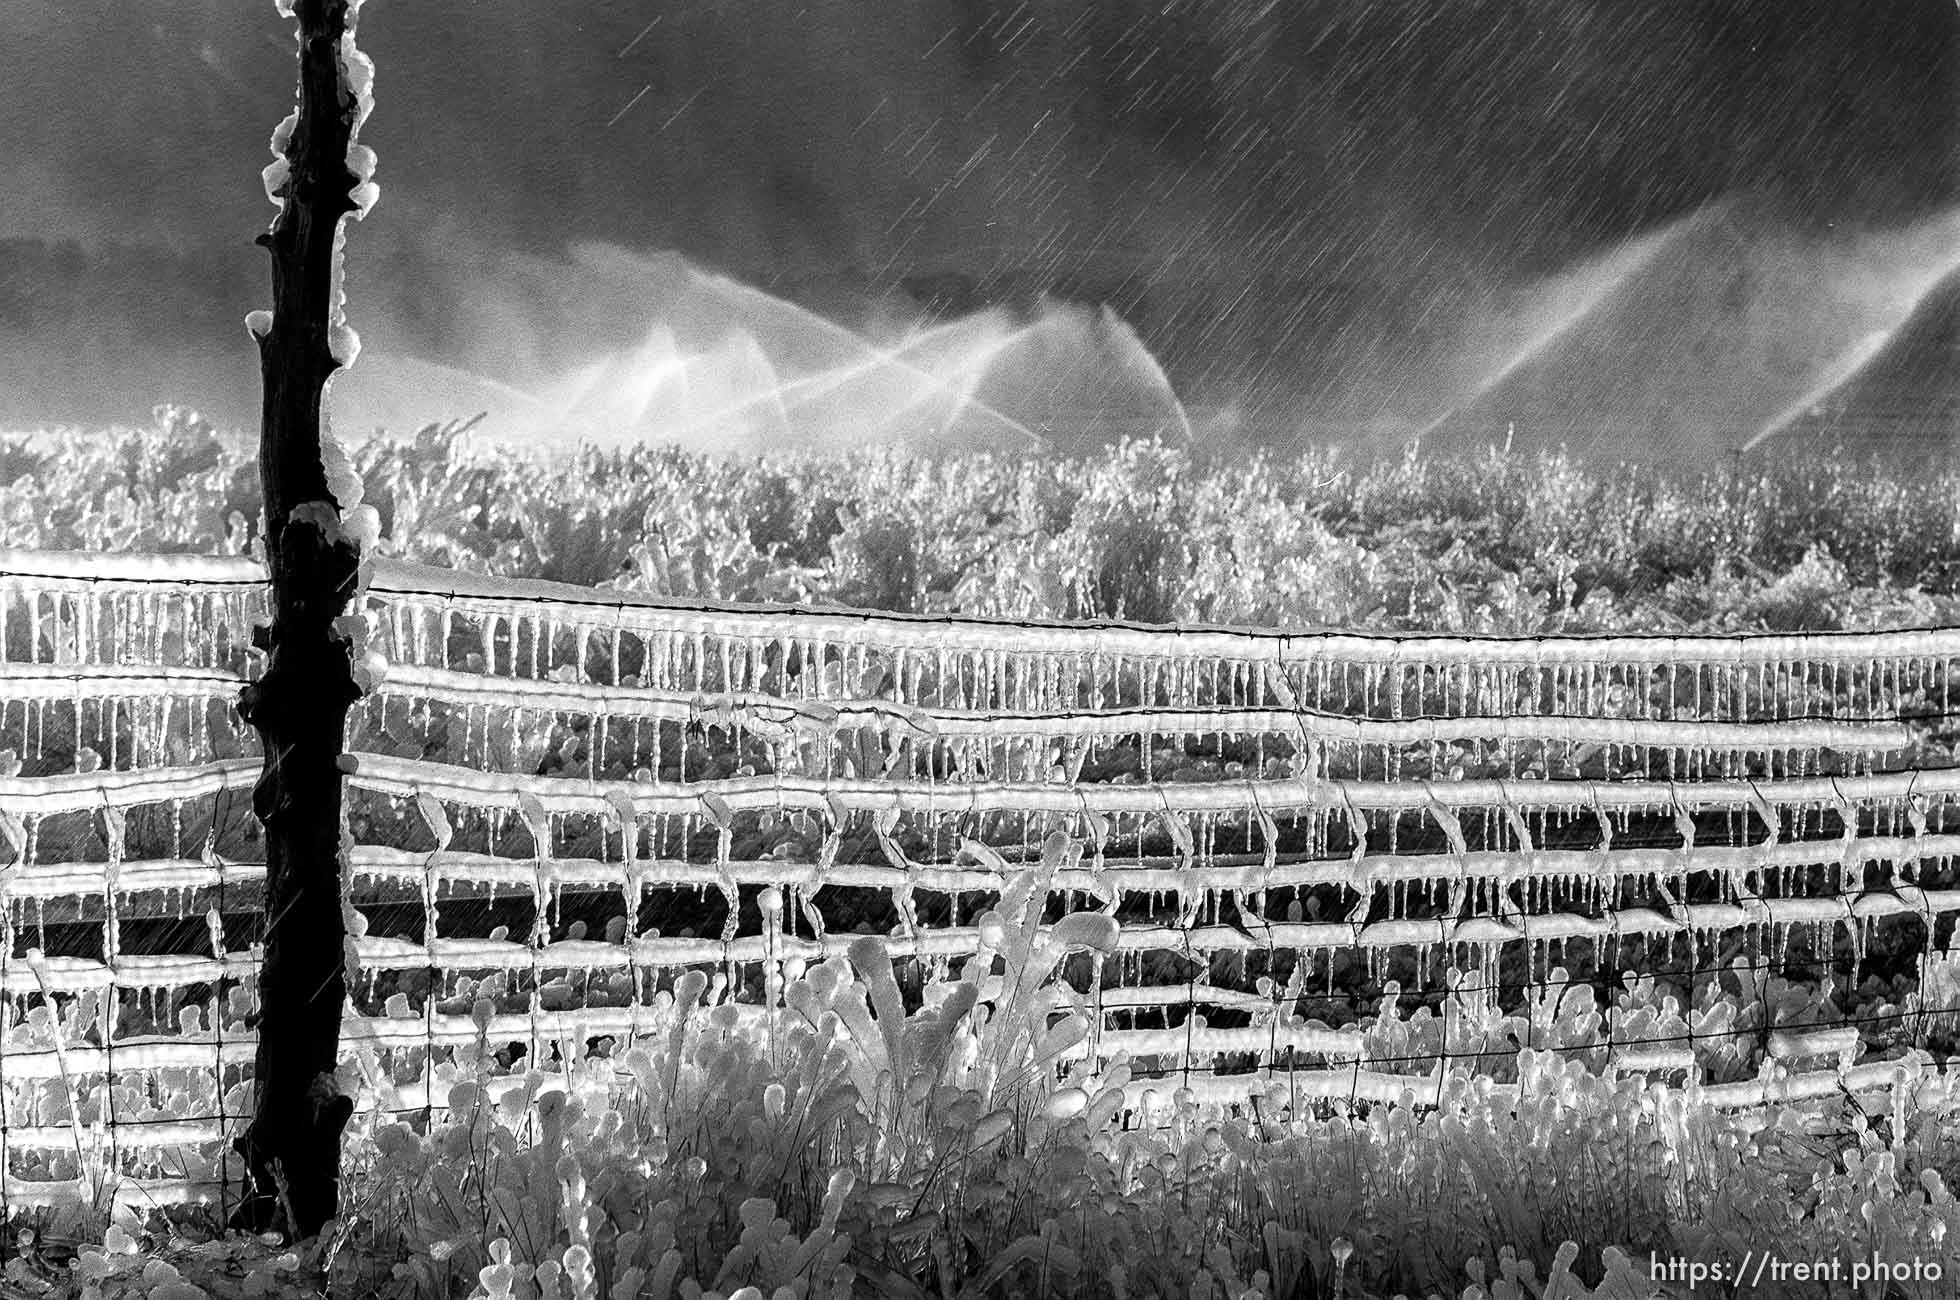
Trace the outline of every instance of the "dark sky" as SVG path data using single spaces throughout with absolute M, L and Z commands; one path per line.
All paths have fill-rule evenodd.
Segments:
M 550 260 L 583 240 L 679 251 L 749 279 L 791 286 L 862 274 L 876 284 L 933 271 L 1162 285 L 1173 303 L 1192 286 L 1254 287 L 1240 316 L 1204 330 L 1141 322 L 1182 380 L 1216 372 L 1202 353 L 1320 350 L 1331 336 L 1372 355 L 1382 338 L 1463 324 L 1505 294 L 1719 202 L 1777 238 L 1845 241 L 1946 214 L 1960 198 L 1960 9 L 1950 0 L 1373 0 L 562 0 L 373 0 L 362 16 L 362 43 L 378 63 L 377 108 L 364 138 L 380 152 L 381 206 L 353 235 L 355 321 L 429 355 L 467 361 L 460 307 L 514 250 Z M 249 239 L 271 214 L 257 184 L 270 129 L 291 102 L 291 37 L 268 0 L 68 0 L 0 5 L 0 234 L 152 244 L 217 271 L 228 339 L 262 269 Z M 1286 309 L 1286 293 L 1312 296 L 1312 312 Z

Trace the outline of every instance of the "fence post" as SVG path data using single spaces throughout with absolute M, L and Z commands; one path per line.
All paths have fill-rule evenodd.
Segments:
M 361 208 L 352 191 L 366 179 L 350 170 L 349 148 L 365 108 L 365 64 L 352 48 L 353 13 L 360 0 L 275 0 L 298 25 L 298 105 L 274 137 L 275 161 L 266 184 L 280 211 L 259 242 L 271 252 L 274 308 L 247 319 L 259 346 L 264 393 L 259 459 L 273 618 L 257 639 L 266 656 L 264 673 L 241 694 L 240 712 L 262 737 L 265 766 L 253 794 L 255 812 L 265 827 L 266 911 L 252 1120 L 234 1145 L 245 1160 L 248 1186 L 232 1223 L 257 1232 L 279 1226 L 296 1238 L 314 1235 L 337 1211 L 340 1138 L 353 1104 L 334 1084 L 346 983 L 340 861 L 342 778 L 340 761 L 347 711 L 358 695 L 346 637 L 336 625 L 357 589 L 360 549 L 342 530 L 342 512 L 357 503 L 323 455 L 322 409 L 327 380 L 344 363 L 336 246 L 343 220 Z

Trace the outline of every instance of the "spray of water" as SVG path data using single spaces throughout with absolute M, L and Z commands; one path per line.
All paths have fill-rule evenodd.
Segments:
M 1741 446 L 1745 452 L 1788 430 L 1817 407 L 1851 387 L 1894 342 L 1927 299 L 1960 270 L 1960 214 L 1950 214 L 1900 235 L 1903 255 L 1897 263 L 1857 267 L 1869 300 L 1865 305 L 1866 318 L 1878 320 L 1881 327 L 1859 336 L 1852 344 L 1820 366 L 1802 394 L 1769 417 Z
M 1960 263 L 1960 212 L 1893 228 L 1825 232 L 1794 229 L 1770 211 L 1738 201 L 1697 213 L 1621 263 L 1618 276 L 1582 277 L 1565 313 L 1552 317 L 1425 433 L 1450 422 L 1494 429 L 1516 420 L 1521 435 L 1537 445 L 1563 443 L 1617 457 L 1696 458 L 1751 444 L 1798 426 L 1804 413 L 1833 392 L 1850 393 L 1890 349 L 1916 311 Z M 1856 391 L 1884 405 L 1886 394 L 1859 386 Z M 1860 439 L 1875 430 L 1846 430 Z
M 928 374 L 908 358 L 909 346 L 873 350 L 858 361 L 792 379 L 781 378 L 753 334 L 733 335 L 728 350 L 683 360 L 675 372 L 678 377 L 713 375 L 722 398 L 713 406 L 671 404 L 665 410 L 654 410 L 652 401 L 642 404 L 630 420 L 612 426 L 627 433 L 643 432 L 660 440 L 685 443 L 703 436 L 726 432 L 732 426 L 751 428 L 751 417 L 760 410 L 782 444 L 793 440 L 798 413 L 867 379 L 895 372 L 915 380 Z M 944 394 L 942 383 L 915 383 L 867 432 L 875 431 Z M 736 368 L 753 374 L 755 383 L 731 382 L 729 371 L 717 363 L 731 352 L 750 364 Z M 1035 446 L 1040 441 L 1031 431 L 1020 429 Z M 1011 430 L 1019 427 L 990 411 Z
M 1483 372 L 1469 392 L 1455 400 L 1419 430 L 1419 437 L 1428 437 L 1578 329 L 1619 289 L 1647 267 L 1695 218 L 1689 217 L 1627 243 L 1571 271 L 1562 273 L 1538 288 L 1532 309 L 1520 319 L 1526 331 L 1523 341 L 1503 353 L 1493 367 Z
M 1032 318 L 1015 324 L 1000 310 L 973 317 L 962 347 L 942 352 L 936 368 L 955 383 L 955 398 L 948 421 L 956 425 L 969 409 L 983 407 L 1003 411 L 1040 431 L 1052 448 L 1076 452 L 1126 436 L 1167 436 L 1190 440 L 1190 422 L 1163 369 L 1130 327 L 1111 308 L 1091 309 L 1068 303 L 1043 301 Z
M 548 428 L 559 408 L 552 394 L 541 395 L 467 368 L 377 351 L 362 358 L 361 364 L 337 375 L 328 397 L 335 426 L 347 435 L 361 437 L 379 428 L 401 433 L 426 424 L 484 412 L 495 412 L 501 422 Z
M 782 316 L 801 329 L 829 339 L 855 358 L 817 373 L 804 382 L 815 386 L 803 397 L 832 394 L 849 383 L 874 375 L 901 376 L 915 385 L 907 406 L 915 406 L 942 397 L 952 398 L 957 390 L 945 375 L 914 363 L 912 355 L 920 340 L 883 349 L 847 326 L 760 289 L 719 274 L 688 267 L 689 275 L 699 284 L 730 304 L 736 317 L 763 320 Z M 969 404 L 990 423 L 1018 438 L 1026 449 L 1046 448 L 1048 442 L 1024 423 L 981 401 Z M 786 385 L 779 392 L 786 398 L 792 390 Z
M 1893 336 L 1894 331 L 1880 331 L 1866 335 L 1832 363 L 1814 386 L 1773 417 L 1741 445 L 1746 453 L 1780 433 L 1828 399 L 1860 373 L 1870 361 L 1882 352 Z
M 1193 443 L 1194 437 L 1189 416 L 1161 362 L 1143 342 L 1132 326 L 1105 303 L 1101 310 L 1102 324 L 1108 335 L 1118 342 L 1120 353 L 1133 369 L 1140 372 L 1155 389 L 1168 408 L 1174 419 L 1174 429 L 1185 444 Z
M 943 449 L 1084 449 L 1130 433 L 1194 437 L 1182 394 L 1128 322 L 1112 311 L 1044 300 L 923 326 L 910 299 L 833 286 L 820 311 L 670 255 L 643 256 L 605 247 L 577 250 L 571 263 L 515 267 L 482 302 L 490 317 L 464 324 L 502 352 L 470 369 L 395 361 L 380 347 L 333 392 L 337 414 L 367 391 L 394 398 L 389 426 L 492 409 L 491 438 L 665 442 L 712 450 L 831 449 L 882 441 Z M 1866 373 L 1921 300 L 1960 265 L 1960 214 L 1892 230 L 1803 235 L 1740 203 L 1708 208 L 1529 288 L 1467 314 L 1460 347 L 1430 351 L 1427 370 L 1368 377 L 1386 391 L 1427 392 L 1414 420 L 1395 410 L 1386 421 L 1400 439 L 1475 417 L 1492 429 L 1516 420 L 1521 440 L 1563 439 L 1618 454 L 1693 455 L 1763 441 L 1800 423 L 1802 413 Z M 1203 350 L 1179 353 L 1179 372 L 1210 376 Z M 1231 401 L 1291 401 L 1279 382 Z M 1290 426 L 1325 436 L 1330 427 L 1297 418 Z M 1194 395 L 1209 410 L 1221 393 L 1198 387 Z M 1338 431 L 1351 441 L 1369 434 L 1358 424 Z M 639 346 L 620 349 L 611 340 L 638 336 Z M 1205 421 L 1208 438 L 1227 421 Z
M 630 429 L 636 427 L 663 394 L 663 390 L 675 390 L 683 401 L 689 394 L 689 365 L 670 329 L 656 323 L 640 346 L 619 362 L 598 361 L 582 367 L 547 392 L 556 412 L 551 431 L 586 426 Z
M 640 347 L 575 366 L 544 387 L 545 418 L 525 429 L 503 427 L 499 435 L 599 442 L 649 441 L 720 450 L 820 449 L 892 441 L 932 447 L 1007 450 L 1078 450 L 1123 434 L 1156 434 L 1191 440 L 1191 423 L 1165 371 L 1127 322 L 1113 311 L 1044 300 L 1027 317 L 1001 306 L 946 322 L 888 327 L 884 337 L 674 256 L 643 258 L 609 247 L 579 249 L 577 258 L 614 303 L 611 315 L 653 311 L 657 317 Z

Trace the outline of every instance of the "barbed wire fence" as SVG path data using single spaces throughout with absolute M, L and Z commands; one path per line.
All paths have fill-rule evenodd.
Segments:
M 711 997 L 758 1016 L 782 979 L 875 933 L 899 961 L 910 991 L 980 948 L 977 919 L 1058 832 L 1074 846 L 1045 882 L 1044 920 L 1093 909 L 1118 921 L 1116 952 L 1069 958 L 1061 972 L 1091 1008 L 1091 1033 L 1063 1059 L 1129 1057 L 1132 1107 L 1179 1088 L 1219 1104 L 1436 1103 L 1460 1068 L 1516 1088 L 1522 1050 L 1674 1082 L 1725 1108 L 1894 1087 L 1930 1067 L 1960 1022 L 1954 677 L 1960 629 L 1802 636 L 1453 638 L 1093 625 L 697 605 L 378 561 L 372 565 L 356 646 L 386 668 L 350 720 L 345 893 L 365 922 L 343 1035 L 366 1106 L 415 1120 L 442 1108 L 460 1052 L 483 1051 L 510 1077 L 626 1048 L 661 1024 L 654 995 L 690 968 L 714 972 Z M 10 1207 L 224 1201 L 236 1190 L 225 1144 L 249 1106 L 265 869 L 248 793 L 260 770 L 256 738 L 233 710 L 263 606 L 263 570 L 241 559 L 0 553 L 0 993 L 0 1155 Z

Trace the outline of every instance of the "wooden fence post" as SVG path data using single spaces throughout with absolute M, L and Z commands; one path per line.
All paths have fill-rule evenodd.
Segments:
M 353 1104 L 335 1085 L 345 980 L 341 871 L 342 748 L 347 710 L 359 696 L 345 635 L 335 625 L 358 588 L 359 547 L 341 531 L 342 511 L 353 508 L 323 455 L 322 409 L 326 386 L 351 338 L 340 325 L 336 263 L 342 221 L 362 208 L 348 152 L 366 104 L 366 66 L 351 44 L 356 0 L 279 0 L 281 12 L 296 17 L 299 37 L 297 109 L 273 139 L 277 160 L 266 184 L 281 211 L 259 242 L 271 252 L 275 307 L 247 320 L 259 346 L 264 391 L 259 459 L 274 618 L 258 637 L 266 669 L 241 695 L 240 712 L 262 737 L 265 767 L 254 791 L 254 809 L 266 829 L 266 914 L 252 1120 L 234 1144 L 246 1162 L 248 1185 L 233 1224 L 258 1232 L 281 1226 L 292 1237 L 312 1236 L 337 1213 L 340 1138 Z

